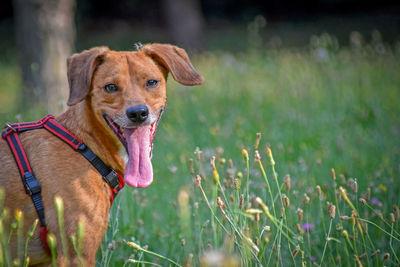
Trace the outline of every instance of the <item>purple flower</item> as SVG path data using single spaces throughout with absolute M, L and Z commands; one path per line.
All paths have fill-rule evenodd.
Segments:
M 373 205 L 380 206 L 378 207 L 382 206 L 382 204 L 377 198 L 373 197 L 372 199 L 371 197 L 371 204 Z
M 302 225 L 302 229 L 305 231 L 312 231 L 314 226 L 313 225 L 312 223 L 305 223 Z
M 315 262 L 316 261 L 316 257 L 314 256 L 310 256 L 310 260 L 311 262 Z

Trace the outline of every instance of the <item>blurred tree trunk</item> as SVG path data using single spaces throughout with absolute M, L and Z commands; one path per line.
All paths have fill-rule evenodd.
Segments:
M 186 49 L 197 51 L 204 49 L 203 36 L 204 21 L 199 0 L 162 0 L 164 16 L 165 17 L 167 26 L 174 43 Z
M 66 59 L 71 53 L 74 40 L 74 22 L 75 0 L 13 0 L 15 19 L 17 44 L 19 52 L 19 60 L 22 71 L 24 88 L 23 93 L 23 108 L 42 107 L 46 108 L 48 112 L 58 112 L 64 109 L 69 92 L 67 78 Z

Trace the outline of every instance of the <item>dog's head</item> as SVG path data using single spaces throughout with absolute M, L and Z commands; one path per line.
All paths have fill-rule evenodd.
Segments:
M 69 106 L 75 105 L 83 101 L 89 105 L 94 117 L 115 140 L 116 145 L 125 147 L 129 157 L 125 171 L 125 182 L 134 187 L 145 187 L 151 184 L 153 177 L 153 172 L 151 162 L 151 155 L 152 143 L 158 122 L 166 104 L 166 82 L 169 71 L 176 81 L 185 85 L 197 85 L 203 83 L 204 79 L 193 67 L 185 51 L 178 47 L 166 44 L 147 44 L 137 51 L 127 52 L 119 52 L 110 50 L 106 47 L 96 47 L 71 56 L 68 60 L 68 78 L 70 89 L 70 94 L 68 102 Z

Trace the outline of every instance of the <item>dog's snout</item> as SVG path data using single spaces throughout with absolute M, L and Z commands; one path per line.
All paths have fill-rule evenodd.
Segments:
M 149 113 L 148 107 L 143 105 L 139 106 L 137 106 L 131 107 L 126 110 L 127 117 L 133 122 L 141 123 L 145 121 L 148 117 Z

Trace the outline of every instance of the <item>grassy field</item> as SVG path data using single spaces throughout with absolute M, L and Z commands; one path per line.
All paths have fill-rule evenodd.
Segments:
M 334 38 L 328 35 L 313 37 L 309 48 L 301 50 L 266 50 L 256 46 L 235 54 L 218 52 L 206 53 L 195 58 L 195 66 L 207 81 L 204 85 L 192 88 L 182 87 L 170 78 L 168 92 L 168 108 L 159 127 L 153 152 L 154 184 L 148 188 L 139 190 L 126 187 L 114 203 L 110 218 L 110 228 L 98 253 L 98 266 L 144 266 L 173 264 L 146 251 L 156 252 L 183 266 L 196 266 L 220 259 L 230 266 L 284 265 L 324 265 L 352 266 L 356 265 L 393 266 L 400 264 L 400 213 L 398 209 L 400 186 L 400 47 L 386 45 L 377 40 L 368 44 L 359 44 L 355 33 L 351 47 L 339 47 Z M 0 88 L 0 100 L 5 103 L 18 94 L 9 88 L 18 88 L 16 67 L 0 65 L 0 74 L 6 78 Z M 0 120 L 16 120 L 8 112 Z M 256 150 L 257 133 L 261 133 L 261 139 Z M 29 115 L 22 114 L 23 119 L 31 119 Z M 216 164 L 209 164 L 214 155 Z

